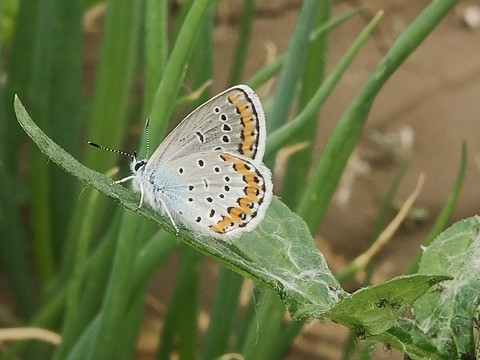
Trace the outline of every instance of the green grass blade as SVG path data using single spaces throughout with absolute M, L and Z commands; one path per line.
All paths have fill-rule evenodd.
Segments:
M 137 45 L 139 32 L 140 6 L 139 2 L 127 0 L 110 1 L 106 16 L 104 33 L 102 44 L 100 63 L 96 83 L 95 95 L 93 100 L 91 120 L 87 139 L 105 144 L 112 148 L 118 149 L 125 136 L 129 99 L 132 88 L 134 69 L 138 51 Z M 116 158 L 113 154 L 94 151 L 85 151 L 85 161 L 87 165 L 100 171 L 106 171 L 112 168 L 116 163 Z
M 34 42 L 37 32 L 36 24 L 38 20 L 39 5 L 40 1 L 30 1 L 24 0 L 19 2 L 19 5 L 14 33 L 10 60 L 7 66 L 7 81 L 4 94 L 5 116 L 0 118 L 5 135 L 8 134 L 8 141 L 0 143 L 0 156 L 5 168 L 12 173 L 16 173 L 19 165 L 18 159 L 21 137 L 21 132 L 16 126 L 14 121 L 15 117 L 13 109 L 8 105 L 12 100 L 15 94 L 18 94 L 30 102 L 30 97 L 29 86 L 31 81 L 34 58 Z
M 124 317 L 124 320 L 120 329 L 120 335 L 116 342 L 115 356 L 114 360 L 130 360 L 136 358 L 136 347 L 138 339 L 135 335 L 140 333 L 144 310 L 145 297 L 146 293 L 146 288 L 141 292 L 136 294 L 134 301 L 130 303 Z
M 168 121 L 171 117 L 179 90 L 183 83 L 185 75 L 185 70 L 195 47 L 195 42 L 198 38 L 198 30 L 204 20 L 210 7 L 214 1 L 212 0 L 198 0 L 193 2 L 179 33 L 165 69 L 163 77 L 155 93 L 154 99 L 149 114 L 151 134 L 158 140 L 152 144 L 155 148 L 165 133 L 168 126 Z
M 0 233 L 5 235 L 0 239 L 0 262 L 14 297 L 16 308 L 23 319 L 29 320 L 33 316 L 36 306 L 34 292 L 34 285 L 30 275 L 29 263 L 27 258 L 28 250 L 25 233 L 23 229 L 20 214 L 17 210 L 17 205 L 20 204 L 22 191 L 17 182 L 14 178 L 0 168 Z
M 267 123 L 267 129 L 269 132 L 280 127 L 287 122 L 291 106 L 293 102 L 296 85 L 300 79 L 309 44 L 309 36 L 312 30 L 319 6 L 320 2 L 317 0 L 306 0 L 303 4 L 292 39 L 279 80 L 278 88 L 275 95 L 272 112 Z
M 262 288 L 261 293 L 256 308 L 255 315 L 250 322 L 250 327 L 247 332 L 247 336 L 244 342 L 241 352 L 242 356 L 246 359 L 272 359 L 271 355 L 274 349 L 275 341 L 279 330 L 285 316 L 285 310 L 278 296 L 278 294 L 267 288 Z
M 92 217 L 86 216 L 82 225 L 83 230 L 79 235 L 78 241 L 75 248 L 75 255 L 72 274 L 68 279 L 68 286 L 63 283 L 59 286 L 67 286 L 67 290 L 66 309 L 64 315 L 63 321 L 62 342 L 57 350 L 55 359 L 61 359 L 65 358 L 71 349 L 92 316 L 91 306 L 99 307 L 98 297 L 102 294 L 107 281 L 106 277 L 109 271 L 111 264 L 111 256 L 107 258 L 103 257 L 97 260 L 105 260 L 94 263 L 94 267 L 97 271 L 96 275 L 91 276 L 91 282 L 86 278 L 87 274 L 84 270 L 89 259 L 88 257 L 92 239 L 92 227 L 89 223 Z M 112 220 L 108 234 L 105 240 L 113 253 L 115 247 L 115 241 L 118 234 L 118 229 L 120 225 L 119 216 L 115 216 Z M 98 204 L 100 193 L 91 191 L 89 195 L 89 200 L 87 203 L 86 213 L 93 211 Z M 109 265 L 99 270 L 99 268 L 105 261 Z M 97 301 L 93 301 L 93 297 L 97 297 Z
M 139 230 L 139 221 L 133 213 L 124 212 L 121 228 L 119 234 L 118 244 L 114 258 L 113 268 L 111 272 L 108 286 L 103 304 L 102 316 L 98 326 L 97 334 L 88 348 L 83 349 L 85 355 L 88 355 L 88 359 L 94 360 L 99 359 L 113 359 L 116 349 L 116 342 L 115 335 L 118 330 L 118 320 L 127 312 L 128 298 L 124 295 L 129 292 L 131 288 L 131 268 L 133 267 L 135 259 L 135 250 L 137 246 L 137 234 Z
M 228 269 L 222 268 L 220 271 L 215 295 L 211 309 L 209 327 L 205 339 L 201 359 L 206 360 L 217 358 L 228 351 L 228 343 L 232 335 L 234 322 L 236 313 L 232 310 L 237 308 L 240 294 L 243 282 L 243 278 L 237 274 Z
M 168 42 L 168 1 L 147 0 L 146 9 L 145 59 L 146 84 L 145 95 L 145 109 L 149 109 L 152 105 L 155 92 L 163 76 L 168 60 L 169 51 Z
M 161 266 L 178 246 L 180 241 L 167 232 L 159 230 L 155 233 L 141 249 L 138 253 L 136 257 L 134 266 L 132 270 L 132 289 L 130 297 L 134 297 L 144 289 L 146 289 L 151 279 L 158 270 L 159 266 Z M 133 299 L 129 301 L 134 301 Z
M 282 54 L 269 64 L 268 64 L 261 69 L 246 82 L 254 89 L 258 88 L 269 80 L 278 73 L 283 66 L 287 54 Z M 359 13 L 364 8 L 358 7 L 342 15 L 337 18 L 332 19 L 322 26 L 311 33 L 310 38 L 311 41 L 316 39 L 316 37 L 320 36 L 329 32 L 342 24 Z
M 42 155 L 35 148 L 30 151 L 30 172 L 36 176 L 31 177 L 30 183 L 32 222 L 32 232 L 35 251 L 37 271 L 42 282 L 46 282 L 52 278 L 56 266 L 54 257 L 52 212 L 51 173 L 51 169 L 42 163 Z M 52 75 L 54 71 L 52 61 L 55 48 L 54 32 L 55 6 L 54 0 L 41 0 L 39 8 L 34 50 L 34 56 L 36 60 L 33 64 L 32 76 L 30 84 L 30 90 L 32 94 L 32 110 L 42 127 L 49 131 L 54 126 L 51 122 L 50 102 L 53 92 Z
M 294 120 L 284 125 L 269 135 L 267 139 L 267 146 L 265 154 L 266 159 L 274 156 L 280 148 L 291 142 L 292 140 L 297 138 L 297 133 L 311 122 L 316 120 L 315 115 L 327 99 L 346 71 L 349 65 L 350 65 L 382 18 L 383 13 L 379 12 L 360 34 L 348 51 L 342 58 L 334 70 L 319 88 L 308 103 L 297 116 Z
M 318 121 L 311 120 L 296 135 L 295 142 L 306 142 L 311 145 L 289 157 L 283 187 L 282 200 L 290 207 L 295 209 L 301 197 L 306 186 L 309 172 L 305 170 L 310 168 L 315 141 L 317 134 Z M 301 81 L 301 85 L 299 93 L 298 106 L 299 111 L 303 110 L 313 98 L 319 86 L 324 80 L 328 49 L 327 42 L 327 32 L 310 42 L 308 49 L 302 76 Z M 326 23 L 329 19 L 331 11 L 331 1 L 321 1 L 316 18 L 316 28 L 320 27 Z M 318 118 L 319 112 L 319 107 L 316 112 L 310 115 L 315 118 Z
M 196 323 L 197 316 L 199 281 L 198 272 L 201 258 L 189 248 L 183 246 L 181 261 L 178 278 L 175 284 L 175 288 L 171 297 L 166 317 L 162 331 L 162 335 L 156 359 L 170 359 L 174 351 L 179 351 L 180 358 L 185 359 L 194 358 L 195 350 L 195 344 L 197 328 Z M 175 345 L 176 335 L 178 335 L 178 350 Z M 192 326 L 192 320 L 194 324 L 194 329 L 187 329 Z
M 368 81 L 364 89 L 351 104 L 342 117 L 335 131 L 330 138 L 326 146 L 320 162 L 315 171 L 312 179 L 298 208 L 298 212 L 306 221 L 312 232 L 316 232 L 322 222 L 326 210 L 350 155 L 361 134 L 372 105 L 378 93 L 389 78 L 403 62 L 433 30 L 457 2 L 456 0 L 436 0 L 429 5 L 402 34 L 378 66 Z
M 255 0 L 244 0 L 244 4 L 243 13 L 241 17 L 241 22 L 240 29 L 238 33 L 238 37 L 236 49 L 233 57 L 234 61 L 231 67 L 231 71 L 228 85 L 231 86 L 240 83 L 242 76 L 243 69 L 247 55 L 248 45 L 249 45 L 253 21 L 255 17 Z
M 49 107 L 51 128 L 51 136 L 58 140 L 60 145 L 73 155 L 78 157 L 80 149 L 81 128 L 83 124 L 82 113 L 83 115 L 81 87 L 83 65 L 82 61 L 83 53 L 83 0 L 73 0 L 68 2 L 55 0 L 55 24 L 51 35 L 53 42 L 51 49 L 54 55 L 50 60 L 51 78 L 48 86 L 52 89 L 49 93 Z M 56 167 L 50 169 L 51 181 L 53 188 L 51 192 L 51 213 L 55 214 L 52 226 L 52 233 L 55 259 L 57 264 L 65 244 L 65 239 L 73 209 L 72 204 L 78 197 L 78 191 L 56 191 L 56 189 L 74 189 L 76 184 L 72 178 Z M 39 84 L 40 91 L 45 91 L 47 84 Z
M 199 310 L 200 276 L 199 270 L 202 258 L 199 254 L 189 247 L 184 247 L 182 257 L 182 264 L 180 268 L 180 275 L 177 284 L 180 288 L 180 297 L 176 299 L 179 300 L 177 308 L 179 316 L 174 320 L 178 326 L 177 330 L 178 334 L 178 348 L 180 359 L 192 359 L 196 357 L 196 345 L 198 337 L 198 327 L 197 322 Z
M 96 83 L 96 90 L 92 105 L 92 112 L 90 125 L 88 129 L 87 139 L 101 143 L 117 149 L 125 136 L 129 99 L 132 88 L 134 70 L 138 55 L 138 37 L 140 25 L 140 16 L 141 2 L 129 0 L 111 1 L 106 16 L 100 60 Z M 104 220 L 110 218 L 110 212 L 104 210 L 104 201 L 100 201 L 96 208 L 92 212 L 86 213 L 88 196 L 81 196 L 76 204 L 62 260 L 61 273 L 66 277 L 72 270 L 72 266 L 75 262 L 75 247 L 78 240 L 78 234 L 82 233 L 81 225 L 86 222 L 91 224 L 91 232 L 95 234 Z M 91 167 L 104 172 L 110 170 L 115 164 L 116 156 L 110 153 L 88 149 L 85 153 L 85 163 Z M 87 216 L 91 218 L 88 220 L 83 218 Z

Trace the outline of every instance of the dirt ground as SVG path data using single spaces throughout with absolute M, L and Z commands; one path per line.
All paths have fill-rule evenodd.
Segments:
M 411 194 L 421 173 L 425 173 L 426 180 L 415 210 L 422 216 L 407 221 L 380 255 L 373 281 L 377 283 L 405 272 L 421 245 L 449 195 L 458 171 L 462 140 L 468 144 L 468 167 L 463 188 L 452 222 L 478 213 L 480 196 L 479 174 L 475 162 L 480 150 L 480 101 L 480 28 L 465 26 L 463 19 L 469 6 L 480 6 L 480 1 L 465 1 L 460 4 L 405 63 L 386 85 L 375 102 L 362 139 L 356 149 L 317 240 L 318 246 L 325 255 L 333 271 L 342 269 L 344 265 L 367 249 L 380 205 L 404 157 L 412 152 L 414 159 L 397 196 L 399 205 Z M 318 138 L 318 154 L 341 115 L 363 86 L 373 70 L 401 32 L 431 2 L 423 0 L 356 0 L 335 2 L 333 14 L 340 15 L 359 5 L 365 5 L 368 10 L 331 33 L 329 45 L 331 55 L 328 70 L 332 69 L 373 15 L 380 10 L 385 10 L 383 19 L 373 38 L 361 52 L 322 110 Z M 254 73 L 268 60 L 267 47 L 281 54 L 287 49 L 298 15 L 301 1 L 287 0 L 274 2 L 265 0 L 258 3 L 245 79 Z M 316 320 L 307 324 L 285 358 L 289 360 L 306 359 L 340 359 L 347 332 L 342 326 Z M 235 45 L 240 2 L 223 1 L 220 6 L 216 40 L 217 58 L 228 64 Z M 375 353 L 375 359 L 403 359 L 403 355 L 379 345 Z M 226 70 L 218 67 L 214 84 L 215 91 L 221 91 L 227 76 Z M 205 302 L 209 301 L 208 282 L 215 273 L 216 266 L 207 262 L 205 282 Z M 374 140 L 380 137 L 393 142 L 396 155 Z M 268 89 L 259 89 L 260 97 L 268 96 Z M 360 277 L 350 290 L 362 285 Z M 152 292 L 162 297 L 153 283 Z M 396 215 L 393 208 L 390 216 Z

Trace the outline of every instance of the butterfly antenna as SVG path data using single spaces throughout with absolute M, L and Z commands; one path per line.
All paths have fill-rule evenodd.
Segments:
M 92 146 L 100 149 L 105 150 L 112 152 L 129 157 L 135 159 L 136 159 L 136 154 L 133 154 L 122 151 L 109 148 L 95 143 L 90 141 L 86 141 L 86 143 Z
M 147 117 L 145 126 L 146 144 L 146 158 L 150 157 L 149 156 L 150 143 L 149 138 L 149 120 Z

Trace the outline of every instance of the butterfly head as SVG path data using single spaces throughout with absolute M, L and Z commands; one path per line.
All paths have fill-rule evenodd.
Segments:
M 136 174 L 137 173 L 144 170 L 147 163 L 148 159 L 139 159 L 136 154 L 137 153 L 134 153 L 130 167 L 131 167 L 132 172 Z

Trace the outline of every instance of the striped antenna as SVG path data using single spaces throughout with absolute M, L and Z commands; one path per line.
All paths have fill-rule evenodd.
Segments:
M 150 143 L 149 138 L 149 120 L 147 117 L 145 126 L 146 144 L 146 157 L 148 160 L 149 156 Z
M 134 154 L 132 154 L 122 151 L 113 149 L 100 145 L 90 141 L 86 141 L 86 143 L 92 146 L 100 149 L 105 150 L 119 154 L 129 157 L 133 159 L 137 159 L 136 155 L 136 151 Z
M 105 150 L 119 154 L 132 158 L 136 160 L 137 158 L 137 154 L 135 151 L 134 154 L 129 153 L 119 150 L 112 149 L 95 143 L 90 141 L 86 141 L 86 143 L 92 146 L 100 149 Z M 147 117 L 145 126 L 146 140 L 146 157 L 148 160 L 150 146 L 149 135 L 149 120 Z

